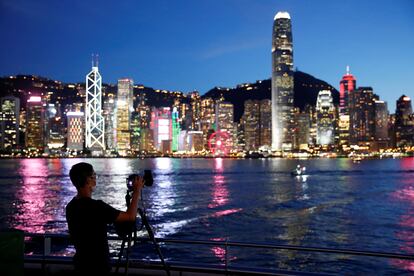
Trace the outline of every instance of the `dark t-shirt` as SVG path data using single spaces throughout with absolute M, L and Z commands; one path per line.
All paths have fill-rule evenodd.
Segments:
M 113 223 L 121 212 L 100 200 L 96 200 L 89 198 L 78 198 L 74 197 L 66 207 L 66 217 L 71 239 L 75 246 L 76 252 L 74 259 L 75 269 L 83 271 L 110 271 L 110 266 L 109 249 L 107 237 L 107 224 Z

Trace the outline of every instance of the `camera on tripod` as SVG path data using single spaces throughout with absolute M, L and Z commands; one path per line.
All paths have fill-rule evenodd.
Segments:
M 148 186 L 152 186 L 154 181 L 153 180 L 153 175 L 151 170 L 144 170 L 144 174 L 142 176 L 144 181 L 144 185 L 150 187 Z M 141 176 L 140 174 L 132 174 L 128 176 L 126 180 L 126 184 L 129 191 L 132 191 L 133 189 L 132 183 L 136 177 Z

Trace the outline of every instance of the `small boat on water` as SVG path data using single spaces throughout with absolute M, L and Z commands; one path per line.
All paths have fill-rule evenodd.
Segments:
M 300 176 L 304 175 L 306 171 L 306 167 L 303 166 L 303 167 L 298 164 L 297 166 L 291 173 L 292 176 Z

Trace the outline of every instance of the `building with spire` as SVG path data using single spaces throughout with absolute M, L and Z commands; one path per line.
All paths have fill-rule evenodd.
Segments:
M 272 126 L 272 149 L 277 151 L 292 150 L 293 148 L 294 111 L 294 83 L 293 60 L 293 49 L 291 23 L 291 19 L 289 13 L 280 11 L 275 15 L 274 20 L 272 38 Z
M 104 132 L 105 134 L 104 125 L 104 120 L 102 110 L 102 79 L 98 69 L 98 65 L 97 56 L 94 56 L 92 62 L 92 70 L 87 74 L 86 79 L 86 97 L 85 120 L 85 147 L 91 151 L 92 155 L 102 155 L 105 149 Z
M 339 115 L 338 122 L 339 142 L 338 140 L 340 149 L 344 149 L 350 145 L 350 123 L 349 102 L 349 98 L 352 91 L 356 89 L 356 80 L 354 76 L 350 72 L 349 65 L 346 68 L 346 74 L 342 78 L 340 82 L 340 92 Z

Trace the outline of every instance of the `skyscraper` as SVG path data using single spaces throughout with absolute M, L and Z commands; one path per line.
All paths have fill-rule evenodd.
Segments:
M 25 143 L 26 149 L 30 152 L 32 152 L 36 155 L 44 151 L 44 135 L 45 115 L 45 111 L 42 100 L 41 96 L 32 96 L 27 100 L 26 113 L 26 130 Z
M 403 95 L 397 100 L 396 104 L 395 125 L 395 138 L 396 146 L 399 147 L 414 146 L 414 116 L 413 116 L 411 100 L 407 95 Z
M 349 65 L 346 68 L 346 74 L 342 78 L 340 82 L 340 93 L 339 116 L 338 128 L 339 134 L 339 144 L 341 147 L 350 144 L 349 137 L 350 133 L 350 123 L 349 102 L 349 98 L 351 93 L 356 87 L 356 80 L 354 76 L 349 72 Z
M 84 139 L 84 119 L 85 117 L 83 112 L 77 111 L 70 111 L 66 113 L 67 117 L 67 149 L 70 151 L 74 150 L 76 151 L 80 151 L 83 149 Z
M 375 111 L 374 104 L 375 100 L 378 100 L 378 96 L 374 94 L 372 87 L 360 87 L 357 89 L 355 89 L 349 98 L 350 130 L 350 143 L 356 145 L 362 142 L 370 142 L 374 141 L 375 133 Z
M 133 110 L 133 80 L 127 78 L 118 80 L 118 91 L 116 107 L 116 140 L 117 150 L 120 155 L 124 156 L 128 155 L 131 147 L 131 113 Z
M 13 151 L 18 149 L 19 145 L 19 120 L 20 102 L 19 98 L 11 96 L 7 96 L 0 99 L 0 149 Z
M 85 147 L 90 150 L 94 155 L 98 155 L 102 154 L 105 149 L 104 134 L 104 120 L 102 112 L 102 79 L 100 74 L 98 70 L 98 65 L 96 61 L 92 61 L 92 70 L 87 74 L 86 79 L 86 100 L 85 121 L 86 125 L 85 132 Z
M 317 127 L 317 144 L 324 146 L 334 144 L 334 133 L 335 125 L 334 127 L 335 117 L 335 108 L 333 103 L 333 99 L 331 93 L 331 91 L 327 90 L 321 90 L 318 94 L 316 106 L 316 111 L 317 121 L 316 119 Z
M 290 15 L 286 12 L 278 12 L 274 18 L 272 41 L 272 150 L 291 150 L 293 146 L 293 140 L 292 136 L 294 124 L 294 107 L 293 103 L 294 97 L 294 83 L 293 60 L 293 49 L 291 23 Z

